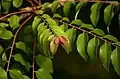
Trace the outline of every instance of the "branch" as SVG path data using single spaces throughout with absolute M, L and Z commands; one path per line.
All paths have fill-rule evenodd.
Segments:
M 80 31 L 85 32 L 101 40 L 108 43 L 108 44 L 112 45 L 116 47 L 120 47 L 120 46 L 114 43 L 109 41 L 98 35 L 93 33 L 90 31 L 85 30 L 79 27 L 69 24 L 65 22 L 60 21 L 58 22 L 65 23 L 69 26 L 76 29 L 76 30 Z
M 35 63 L 34 62 L 36 49 L 37 40 L 37 36 L 35 36 L 34 41 L 33 45 L 34 43 L 33 47 L 33 58 L 32 62 L 33 60 L 32 65 L 32 79 L 34 79 L 34 71 L 35 73 L 34 69 Z
M 97 2 L 109 4 L 119 5 L 120 3 L 119 3 L 116 1 L 97 1 L 93 0 L 95 1 L 83 0 L 70 0 L 72 2 Z M 60 0 L 58 1 L 64 3 L 68 1 L 68 0 Z
M 42 7 L 40 6 L 35 6 L 37 7 L 30 7 L 22 8 L 20 11 L 16 12 L 10 13 L 2 17 L 0 17 L 0 21 L 1 21 L 6 18 L 13 15 L 17 14 L 30 13 L 34 13 L 33 8 L 34 8 L 35 11 L 40 9 Z
M 17 36 L 22 27 L 33 17 L 33 14 L 27 18 L 19 27 L 14 36 L 11 48 L 9 57 L 7 66 L 7 70 L 6 71 L 8 72 L 11 59 L 13 52 L 14 47 Z

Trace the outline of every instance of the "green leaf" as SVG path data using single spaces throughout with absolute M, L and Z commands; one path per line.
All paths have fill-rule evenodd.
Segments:
M 97 29 L 93 30 L 93 32 L 94 33 L 101 36 L 105 36 L 105 33 L 100 29 Z
M 49 36 L 53 33 L 51 32 L 46 32 L 48 33 L 44 35 L 42 42 L 44 55 L 50 57 L 51 55 L 49 45 L 49 39 L 48 41 Z
M 53 16 L 53 18 L 61 19 L 62 17 L 60 14 L 56 13 L 54 13 Z
M 59 1 L 53 1 L 52 3 L 51 10 L 54 14 L 55 13 L 57 9 Z
M 76 10 L 75 19 L 76 20 L 81 9 L 81 8 L 87 4 L 86 2 L 80 2 L 76 5 L 75 12 Z
M 25 65 L 26 70 L 29 71 L 30 67 L 30 66 L 29 62 L 25 61 L 23 57 L 19 54 L 15 54 L 14 56 L 14 60 L 20 62 L 24 67 Z
M 53 26 L 58 26 L 56 22 L 57 21 L 55 21 L 52 19 L 46 19 L 46 20 L 51 28 Z
M 109 71 L 110 59 L 112 51 L 111 46 L 110 44 L 109 46 L 109 44 L 105 42 L 100 48 L 100 53 L 99 53 L 101 61 L 102 61 L 104 68 L 108 71 Z
M 36 71 L 36 75 L 37 79 L 53 79 L 50 73 L 47 72 L 42 68 Z
M 72 47 L 74 43 L 76 38 L 76 30 L 73 28 L 66 30 L 66 34 L 71 44 Z
M 42 28 L 45 28 L 45 22 L 43 22 L 39 24 L 37 28 L 38 33 L 39 32 L 41 32 L 45 29 Z M 41 31 L 41 29 L 42 29 L 42 30 Z
M 35 16 L 34 20 L 32 24 L 32 28 L 35 33 L 37 29 L 37 27 L 41 21 L 41 18 L 39 16 Z
M 47 26 L 43 24 L 46 24 L 43 22 L 44 23 L 40 23 L 38 26 L 38 40 L 43 31 L 47 29 Z
M 98 50 L 99 43 L 99 39 L 98 39 L 95 37 L 89 41 L 88 44 L 87 51 L 90 59 L 93 60 L 97 60 Z
M 3 61 L 7 61 L 6 53 L 4 52 L 2 55 L 2 59 Z
M 62 20 L 64 22 L 70 23 L 70 22 L 69 18 L 65 17 L 63 17 Z
M 18 26 L 19 28 L 19 23 L 20 19 L 19 16 L 15 15 L 12 15 L 9 19 L 9 23 L 11 28 L 13 28 L 13 30 L 17 28 Z
M 0 67 L 0 79 L 8 79 L 7 76 L 7 71 L 6 73 L 4 69 Z
M 0 56 L 1 56 L 4 50 L 2 46 L 0 44 Z
M 79 27 L 84 28 L 91 30 L 94 30 L 94 27 L 90 24 L 81 23 L 83 24 Z
M 39 37 L 39 42 L 42 48 L 43 45 L 43 42 L 42 42 L 45 35 L 49 33 L 51 31 L 49 29 L 45 29 L 41 34 Z
M 79 19 L 75 19 L 77 20 L 72 20 L 71 24 L 80 26 L 82 23 L 83 22 Z
M 43 4 L 41 10 L 46 10 L 48 7 L 49 4 L 51 4 L 47 2 Z
M 20 70 L 16 69 L 11 69 L 13 70 L 8 70 L 10 71 L 10 75 L 12 79 L 24 79 Z
M 77 44 L 77 50 L 81 56 L 86 62 L 88 58 L 87 53 L 87 49 L 88 37 L 87 33 L 82 33 L 81 35 L 80 33 L 77 39 L 76 46 Z
M 71 10 L 72 4 L 73 3 L 69 1 L 65 3 L 64 6 L 63 11 L 65 16 L 68 17 L 69 14 Z
M 13 6 L 17 8 L 18 8 L 22 5 L 23 1 L 24 0 L 13 0 Z
M 60 28 L 64 31 L 66 31 L 68 29 L 68 25 L 64 23 L 61 25 L 60 24 Z
M 114 8 L 113 4 L 111 4 L 107 6 L 104 10 L 104 20 L 106 25 L 109 25 L 110 24 L 112 19 L 114 15 L 113 8 L 114 10 Z
M 10 25 L 6 23 L 0 23 L 0 27 L 4 27 L 2 28 L 7 27 Z
M 46 19 L 51 19 L 51 17 L 47 14 L 43 14 L 42 17 Z
M 100 12 L 101 6 L 102 8 L 102 3 L 96 2 L 98 3 L 94 3 L 91 8 L 91 12 L 90 16 L 92 24 L 96 27 L 99 20 Z
M 8 30 L 7 30 L 4 28 L 0 28 L 0 38 L 3 39 L 8 40 L 6 39 L 11 39 L 13 36 L 12 32 Z
M 28 76 L 24 75 L 23 74 L 23 79 L 30 79 Z
M 9 8 L 11 7 L 11 3 L 7 1 L 3 0 L 1 0 L 1 3 L 3 8 L 6 14 L 7 13 L 9 12 Z
M 20 41 L 16 43 L 16 48 L 23 50 L 25 52 L 27 52 L 26 48 L 27 49 L 25 42 L 24 44 L 24 42 L 20 42 Z
M 38 66 L 42 68 L 47 72 L 51 72 L 52 74 L 53 70 L 52 63 L 51 59 L 46 57 L 42 55 L 37 55 L 36 58 L 36 60 L 35 60 Z
M 120 77 L 120 48 L 115 48 L 117 49 L 113 50 L 111 57 L 112 64 L 115 70 Z
M 111 35 L 105 35 L 104 38 L 105 38 L 112 41 L 117 42 L 118 42 L 117 38 Z
M 75 9 L 77 13 L 78 9 L 80 11 L 83 6 L 86 5 L 86 2 L 80 2 L 76 5 L 76 9 Z

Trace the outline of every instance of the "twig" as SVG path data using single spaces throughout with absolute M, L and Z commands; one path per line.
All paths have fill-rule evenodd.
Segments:
M 0 21 L 3 20 L 3 19 L 16 14 L 28 13 L 33 11 L 20 11 L 18 12 L 14 12 L 6 15 L 0 18 Z
M 8 72 L 11 59 L 13 52 L 14 47 L 17 36 L 22 27 L 33 17 L 33 14 L 27 18 L 19 27 L 14 36 L 11 48 L 9 57 L 7 66 L 7 70 L 6 71 Z
M 36 49 L 37 39 L 36 35 L 34 41 L 33 45 L 34 43 L 33 48 L 33 58 L 32 62 L 33 60 L 32 65 L 32 79 L 34 79 L 34 69 L 35 63 L 34 62 Z
M 115 46 L 116 47 L 120 47 L 120 46 L 119 46 L 116 44 L 107 40 L 100 36 L 89 31 L 83 29 L 79 27 L 77 27 L 73 25 L 67 23 L 70 27 L 75 28 L 75 29 L 80 31 L 85 32 L 101 40 L 110 44 L 111 45 Z
M 111 4 L 119 5 L 120 3 L 119 3 L 116 1 L 95 1 L 83 0 L 77 0 L 73 1 L 70 2 L 98 2 L 102 3 Z M 60 0 L 60 2 L 64 3 L 68 1 L 69 0 L 64 1 L 66 0 Z
M 93 33 L 92 31 L 89 31 L 81 28 L 74 25 L 72 25 L 68 23 L 62 21 L 62 20 L 54 19 L 57 20 L 59 22 L 64 23 L 73 28 L 79 31 L 85 32 L 101 40 L 108 43 L 108 44 L 112 45 L 116 47 L 120 47 L 120 46 L 115 43 L 111 42 L 108 40 L 107 40 L 101 36 L 98 35 Z

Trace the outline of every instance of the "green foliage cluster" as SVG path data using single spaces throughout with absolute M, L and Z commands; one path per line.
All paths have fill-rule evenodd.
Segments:
M 91 11 L 90 18 L 92 24 L 87 24 L 83 22 L 78 18 L 81 8 L 83 8 L 89 3 L 85 2 L 70 2 L 62 3 L 56 0 L 51 3 L 46 2 L 41 6 L 40 10 L 29 9 L 35 11 L 29 15 L 31 16 L 29 17 L 21 24 L 21 16 L 16 14 L 11 15 L 8 19 L 7 17 L 7 22 L 0 22 L 0 76 L 1 74 L 0 79 L 6 79 L 10 78 L 15 79 L 19 78 L 24 79 L 30 79 L 32 76 L 32 79 L 36 78 L 39 79 L 52 79 L 52 75 L 51 74 L 53 73 L 52 60 L 57 52 L 57 49 L 61 46 L 63 47 L 66 52 L 68 54 L 75 48 L 83 59 L 84 59 L 86 63 L 88 60 L 93 61 L 97 60 L 99 56 L 104 66 L 104 67 L 108 72 L 110 68 L 110 62 L 111 62 L 114 69 L 117 73 L 119 76 L 120 74 L 120 43 L 117 38 L 109 34 L 109 28 L 108 30 L 108 34 L 105 34 L 103 30 L 98 28 L 97 27 L 99 21 L 100 15 L 100 11 L 102 7 L 105 4 L 98 2 L 94 3 L 91 7 Z M 115 13 L 114 9 L 119 7 L 119 5 L 116 5 L 112 3 L 107 5 L 104 9 L 104 20 L 103 20 L 107 27 L 109 27 L 113 18 Z M 2 12 L 8 13 L 10 8 L 9 4 L 13 3 L 13 6 L 17 8 L 21 6 L 23 1 L 24 0 L 1 0 L 0 5 L 5 10 Z M 71 21 L 71 11 L 73 8 L 75 13 L 74 15 L 74 19 L 73 17 Z M 74 44 L 76 44 L 76 47 L 74 47 Z M 27 25 L 25 23 L 28 21 Z M 34 78 L 34 73 L 36 74 Z M 30 18 L 34 17 L 34 19 Z

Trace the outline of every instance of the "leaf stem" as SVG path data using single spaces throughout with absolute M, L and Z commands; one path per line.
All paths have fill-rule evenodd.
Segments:
M 9 57 L 7 66 L 7 70 L 6 71 L 8 72 L 10 64 L 11 59 L 13 52 L 14 47 L 17 36 L 22 27 L 33 17 L 33 14 L 27 18 L 19 27 L 15 34 L 13 39 L 11 48 Z
M 103 37 L 93 33 L 92 31 L 88 31 L 79 27 L 78 27 L 74 25 L 72 25 L 70 24 L 57 19 L 54 19 L 58 21 L 58 22 L 65 23 L 69 26 L 79 31 L 85 32 L 101 40 L 108 43 L 108 44 L 112 45 L 116 47 L 120 47 L 120 46 L 115 43 L 109 41 L 104 38 Z
M 119 3 L 116 1 L 94 1 L 84 0 L 86 1 L 80 0 L 76 0 L 74 1 L 70 1 L 73 2 L 97 2 L 109 4 L 119 5 L 120 3 Z M 68 1 L 64 1 L 62 0 L 59 2 L 63 2 L 63 3 Z
M 34 41 L 33 45 L 34 43 L 33 48 L 33 58 L 32 62 L 33 60 L 32 65 L 32 79 L 34 79 L 34 74 L 35 70 L 34 69 L 35 63 L 34 58 L 35 60 L 35 55 L 37 42 L 37 36 L 35 36 Z
M 118 45 L 107 40 L 102 37 L 91 32 L 78 27 L 67 23 L 70 27 L 75 28 L 75 29 L 80 31 L 85 32 L 101 40 L 110 44 L 111 45 L 116 46 L 114 47 L 120 47 L 120 46 L 118 46 Z
M 6 15 L 0 18 L 0 21 L 3 20 L 3 19 L 16 14 L 28 13 L 33 11 L 20 11 L 18 12 L 14 12 Z

